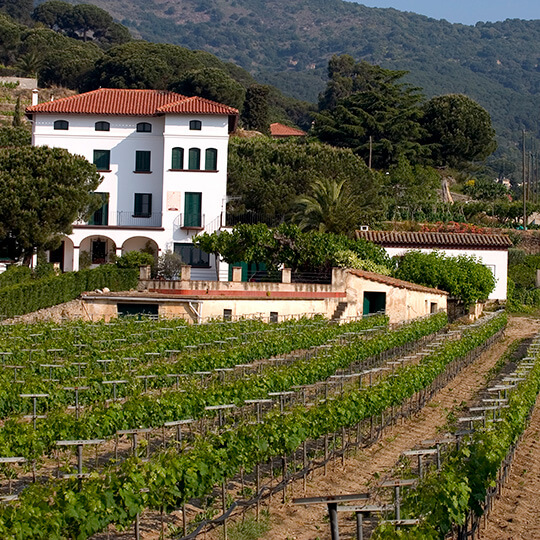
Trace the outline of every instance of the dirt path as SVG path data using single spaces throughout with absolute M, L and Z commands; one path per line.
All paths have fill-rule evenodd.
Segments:
M 490 370 L 512 342 L 518 339 L 532 337 L 540 330 L 540 320 L 531 318 L 512 318 L 509 322 L 505 337 L 482 355 L 471 365 L 463 370 L 449 385 L 436 394 L 433 400 L 417 416 L 389 429 L 377 444 L 346 460 L 345 466 L 341 468 L 341 462 L 330 468 L 326 477 L 319 473 L 309 481 L 305 495 L 300 484 L 294 488 L 294 497 L 317 496 L 365 492 L 374 475 L 382 475 L 396 463 L 402 452 L 412 448 L 423 440 L 434 437 L 438 427 L 444 424 L 449 410 L 464 401 L 469 401 L 478 389 L 482 387 Z M 264 538 L 268 540 L 325 540 L 330 537 L 325 505 L 307 507 L 288 504 L 276 506 L 274 501 L 272 511 L 272 529 Z M 537 495 L 540 488 L 540 459 L 534 472 Z M 540 519 L 536 519 L 539 526 L 535 533 L 524 538 L 540 538 Z M 537 499 L 531 494 L 529 517 L 533 515 L 532 511 Z M 495 535 L 490 537 L 499 540 L 503 538 L 522 538 L 521 536 L 499 536 Z M 540 437 L 540 412 L 537 411 L 539 433 Z M 533 440 L 535 445 L 540 445 L 537 438 Z M 524 470 L 516 466 L 515 471 Z
M 540 538 L 540 516 L 538 510 L 538 501 L 540 493 L 540 398 L 539 396 L 532 418 L 531 423 L 517 449 L 509 479 L 502 492 L 501 497 L 496 500 L 494 508 L 487 521 L 487 527 L 483 530 L 481 538 L 487 540 L 535 540 Z

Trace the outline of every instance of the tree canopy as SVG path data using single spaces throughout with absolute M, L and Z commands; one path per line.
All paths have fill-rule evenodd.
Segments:
M 250 86 L 247 90 L 241 119 L 245 129 L 258 131 L 264 134 L 268 134 L 270 129 L 269 104 L 269 87 L 262 85 L 256 84 Z
M 463 301 L 468 306 L 478 301 L 486 300 L 495 287 L 496 282 L 493 274 L 490 269 L 483 265 L 475 258 L 462 255 L 457 257 L 447 256 L 439 252 L 424 253 L 417 251 L 411 251 L 400 257 L 395 257 L 397 267 L 394 277 L 415 283 L 444 290 Z
M 99 204 L 93 193 L 100 183 L 100 177 L 95 167 L 82 157 L 73 155 L 64 149 L 43 147 L 22 147 L 18 148 L 0 148 L 0 245 L 9 244 L 13 251 L 10 256 L 28 261 L 34 251 L 58 247 L 61 236 L 72 232 L 72 224 L 80 217 L 87 217 Z
M 422 124 L 426 132 L 426 137 L 423 141 L 430 147 L 432 162 L 437 166 L 462 166 L 471 162 L 484 160 L 495 151 L 497 144 L 489 113 L 472 99 L 464 95 L 456 94 L 434 97 L 424 105 Z
M 229 144 L 228 183 L 228 193 L 229 197 L 228 212 L 235 214 L 251 213 L 272 223 L 282 219 L 291 219 L 297 209 L 296 204 L 298 197 L 315 195 L 313 189 L 317 182 L 334 182 L 341 184 L 342 198 L 347 198 L 347 204 L 353 203 L 354 208 L 349 217 L 357 221 L 353 226 L 370 223 L 382 215 L 383 207 L 381 192 L 382 181 L 381 175 L 368 169 L 364 162 L 349 149 L 341 149 L 316 142 L 305 142 L 286 140 L 278 140 L 262 137 L 247 139 L 233 137 Z
M 170 90 L 189 96 L 195 95 L 234 107 L 238 109 L 242 107 L 245 97 L 246 91 L 244 87 L 221 69 L 217 68 L 202 68 L 204 69 L 191 70 L 187 71 L 179 81 L 172 83 L 169 87 Z
M 255 225 L 237 225 L 231 232 L 225 231 L 218 233 L 200 235 L 194 238 L 194 244 L 207 253 L 218 253 L 229 263 L 247 262 L 264 263 L 270 269 L 276 269 L 281 265 L 294 270 L 309 272 L 329 271 L 333 266 L 339 266 L 344 252 L 350 251 L 359 258 L 389 268 L 391 263 L 384 249 L 362 239 L 354 240 L 342 235 L 312 231 L 304 233 L 295 225 L 283 224 L 276 228 L 270 228 L 262 223 Z
M 397 162 L 400 156 L 405 156 L 410 162 L 417 162 L 422 158 L 423 150 L 420 140 L 422 135 L 422 128 L 419 122 L 421 115 L 420 104 L 423 98 L 418 89 L 400 80 L 406 72 L 388 70 L 362 62 L 356 63 L 347 54 L 342 57 L 333 57 L 329 64 L 329 80 L 327 88 L 320 100 L 320 113 L 316 115 L 312 133 L 320 140 L 339 147 L 350 148 L 369 164 L 369 160 L 375 168 L 386 169 Z

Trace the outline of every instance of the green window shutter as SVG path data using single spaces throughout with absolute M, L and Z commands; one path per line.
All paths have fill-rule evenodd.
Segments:
M 189 162 L 188 166 L 189 170 L 200 170 L 200 149 L 196 148 L 193 148 L 189 149 Z
M 136 151 L 136 157 L 135 172 L 150 172 L 151 152 L 149 151 Z
M 98 171 L 110 171 L 110 150 L 94 150 L 93 155 L 93 162 L 96 167 Z
M 100 196 L 102 200 L 102 206 L 97 210 L 94 213 L 91 217 L 88 223 L 90 225 L 108 225 L 108 206 L 109 194 L 96 192 L 95 194 Z
M 202 222 L 201 215 L 202 193 L 197 193 L 185 192 L 185 202 L 184 211 L 185 213 L 184 226 L 191 227 L 201 227 Z
M 176 147 L 172 149 L 172 160 L 171 169 L 176 170 L 182 170 L 184 166 L 183 164 L 184 160 L 184 149 L 182 148 Z
M 205 170 L 210 171 L 216 171 L 217 169 L 217 150 L 218 149 L 210 148 L 205 151 Z
M 134 201 L 134 217 L 150 217 L 152 212 L 152 194 L 140 193 L 136 193 Z

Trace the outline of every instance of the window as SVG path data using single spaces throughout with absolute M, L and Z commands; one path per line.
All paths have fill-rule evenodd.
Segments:
M 137 132 L 148 133 L 152 132 L 152 126 L 150 123 L 146 122 L 142 122 L 137 124 L 136 129 Z
M 93 162 L 96 166 L 98 171 L 110 171 L 110 150 L 94 150 L 93 155 Z
M 197 248 L 192 244 L 188 244 L 174 243 L 174 252 L 178 254 L 181 258 L 184 264 L 190 265 L 191 267 L 207 268 L 210 266 L 209 259 L 209 255 L 198 248 Z
M 189 124 L 189 129 L 192 130 L 201 130 L 202 126 L 202 122 L 198 120 L 191 120 Z
M 95 131 L 110 131 L 110 123 L 105 121 L 100 121 L 95 123 Z
M 95 195 L 101 196 L 102 202 L 102 206 L 97 210 L 94 213 L 91 217 L 88 223 L 90 225 L 108 225 L 108 206 L 109 194 L 96 192 Z
M 270 319 L 269 319 L 271 323 L 278 323 L 278 320 L 279 316 L 278 312 L 270 312 Z
M 134 200 L 134 217 L 139 217 L 146 218 L 151 217 L 152 209 L 152 194 L 146 193 L 135 193 Z
M 151 151 L 136 151 L 136 157 L 135 172 L 151 172 L 150 166 L 151 160 Z
M 226 321 L 231 321 L 232 319 L 232 309 L 224 309 L 223 312 L 223 320 Z
M 188 166 L 189 170 L 200 170 L 200 149 L 196 148 L 190 148 L 189 151 L 189 161 Z
M 54 130 L 68 130 L 69 128 L 69 122 L 64 120 L 58 120 L 54 122 Z
M 217 150 L 218 149 L 210 148 L 205 151 L 205 170 L 210 171 L 216 171 L 217 169 Z
M 184 167 L 184 149 L 179 147 L 176 147 L 172 149 L 172 158 L 171 169 L 174 170 L 182 170 Z
M 201 215 L 202 197 L 202 193 L 186 192 L 185 194 L 184 217 L 184 227 L 201 227 L 202 223 Z

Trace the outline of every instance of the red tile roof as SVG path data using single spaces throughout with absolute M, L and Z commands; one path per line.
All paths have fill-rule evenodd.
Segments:
M 277 123 L 271 123 L 270 128 L 271 136 L 276 137 L 307 136 L 306 132 L 305 132 L 297 128 L 294 128 L 283 124 Z
M 376 244 L 386 247 L 425 248 L 453 249 L 466 248 L 500 250 L 505 250 L 512 246 L 512 242 L 508 236 L 501 234 L 484 234 L 466 233 L 434 232 L 390 231 L 356 231 L 356 237 L 365 239 Z
M 376 273 L 360 270 L 350 269 L 348 272 L 360 278 L 380 283 L 399 288 L 422 292 L 444 295 L 448 296 L 448 292 L 433 288 L 427 287 L 413 283 Z
M 93 91 L 31 106 L 26 109 L 27 114 L 37 113 L 78 114 L 88 114 L 134 116 L 155 116 L 163 114 L 193 114 L 238 115 L 238 110 L 215 102 L 198 97 L 187 97 L 177 93 L 155 90 L 109 89 L 104 88 Z

